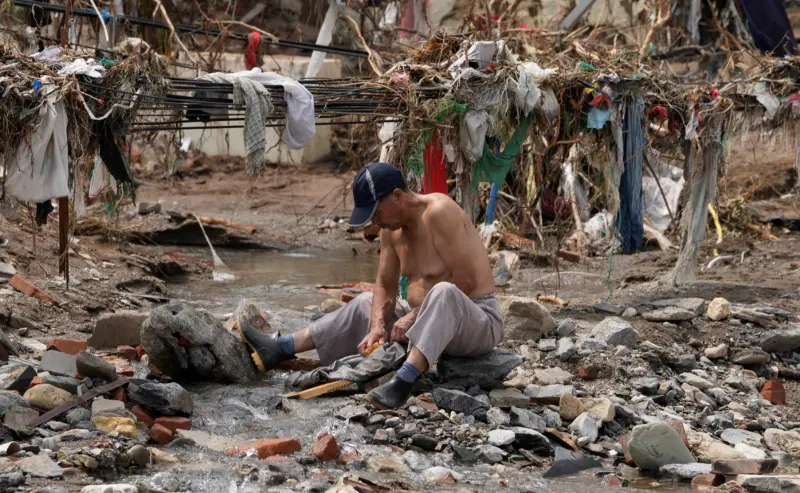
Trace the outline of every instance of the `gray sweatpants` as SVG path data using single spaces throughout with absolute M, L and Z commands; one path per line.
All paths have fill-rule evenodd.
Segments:
M 452 283 L 440 282 L 428 291 L 421 305 L 416 321 L 406 333 L 411 347 L 418 347 L 430 365 L 434 365 L 442 354 L 465 357 L 479 356 L 487 353 L 503 340 L 504 331 L 500 305 L 494 295 L 473 299 L 468 297 Z M 327 315 L 310 325 L 310 334 L 323 365 L 328 365 L 343 357 L 357 354 L 357 346 L 369 332 L 372 301 L 372 293 L 363 293 L 340 309 Z M 390 340 L 391 327 L 395 321 L 411 311 L 408 303 L 398 298 L 393 315 L 386 328 L 386 342 Z

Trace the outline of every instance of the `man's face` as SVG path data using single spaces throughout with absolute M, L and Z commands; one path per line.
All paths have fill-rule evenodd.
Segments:
M 403 209 L 403 197 L 402 192 L 396 188 L 393 192 L 381 199 L 374 215 L 372 219 L 372 223 L 382 229 L 387 229 L 393 231 L 400 229 L 402 225 Z

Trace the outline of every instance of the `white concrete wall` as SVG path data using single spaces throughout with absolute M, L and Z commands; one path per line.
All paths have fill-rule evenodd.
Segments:
M 331 152 L 331 137 L 332 133 L 330 125 L 317 125 L 315 136 L 304 149 L 291 150 L 281 142 L 282 127 L 271 127 L 266 129 L 267 137 L 267 161 L 271 163 L 290 163 L 301 164 L 314 163 L 326 158 Z M 183 132 L 185 136 L 192 139 L 192 147 L 210 155 L 222 154 L 236 156 L 246 156 L 243 134 L 243 129 L 213 129 L 214 126 L 228 126 L 229 122 L 208 123 L 208 128 L 203 130 L 190 130 Z M 274 72 L 296 79 L 304 78 L 310 57 L 279 55 L 263 57 L 264 63 L 261 68 L 266 72 Z M 243 54 L 233 53 L 223 53 L 216 65 L 221 70 L 232 72 L 245 70 Z M 341 60 L 328 55 L 317 77 L 324 78 L 341 78 L 342 67 Z M 190 69 L 178 68 L 175 74 L 179 77 L 197 77 L 196 72 Z M 186 62 L 184 54 L 180 62 Z M 200 122 L 190 124 L 197 127 Z

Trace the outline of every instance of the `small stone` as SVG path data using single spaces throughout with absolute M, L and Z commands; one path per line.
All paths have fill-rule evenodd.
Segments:
M 773 458 L 768 459 L 751 459 L 729 460 L 714 460 L 711 465 L 713 473 L 723 475 L 734 475 L 743 474 L 760 475 L 772 473 L 778 465 L 778 461 Z
M 583 402 L 578 398 L 569 393 L 565 393 L 560 396 L 559 407 L 559 414 L 562 419 L 570 422 L 576 419 L 584 410 Z
M 793 430 L 789 431 L 785 431 L 773 428 L 771 428 L 764 431 L 764 440 L 768 448 L 773 451 L 782 451 L 790 454 L 796 459 L 800 459 L 800 433 Z
M 531 429 L 519 427 L 514 427 L 510 429 L 515 433 L 515 438 L 513 444 L 514 447 L 532 451 L 533 453 L 544 456 L 549 456 L 552 452 L 552 448 L 548 439 L 541 433 Z
M 5 365 L 0 370 L 0 390 L 13 391 L 20 393 L 24 393 L 28 389 L 36 375 L 36 371 L 31 365 Z
M 625 307 L 604 302 L 600 303 L 593 305 L 594 312 L 598 313 L 609 314 L 618 316 L 623 314 L 625 310 Z
M 717 440 L 707 433 L 695 432 L 689 434 L 688 437 L 691 449 L 698 461 L 708 463 L 716 459 L 741 459 L 745 457 L 733 448 Z
M 481 410 L 486 411 L 491 407 L 474 397 L 464 392 L 444 388 L 440 387 L 436 387 L 433 392 L 433 397 L 434 401 L 438 407 L 458 413 L 463 413 L 467 415 L 472 415 L 476 412 Z
M 115 381 L 118 378 L 116 368 L 114 365 L 95 355 L 84 351 L 77 355 L 76 364 L 77 369 L 80 374 L 86 377 L 95 378 L 99 378 L 109 382 Z
M 584 470 L 588 469 L 601 467 L 601 463 L 582 454 L 565 449 L 558 446 L 555 450 L 555 457 L 552 466 L 543 474 L 542 478 L 551 478 L 575 474 Z
M 731 312 L 731 305 L 729 301 L 723 298 L 717 298 L 713 299 L 709 304 L 706 313 L 709 319 L 715 321 L 719 321 L 723 320 L 729 316 Z
M 49 350 L 44 353 L 39 368 L 40 372 L 47 372 L 54 375 L 73 377 L 77 374 L 77 370 L 76 363 L 77 357 L 72 355 L 53 350 Z
M 424 455 L 416 451 L 412 450 L 408 450 L 403 454 L 403 458 L 408 466 L 413 470 L 419 472 L 433 467 L 432 462 Z
M 591 381 L 596 380 L 599 376 L 600 370 L 597 366 L 591 365 L 589 366 L 583 366 L 579 367 L 577 371 L 579 378 L 586 381 Z
M 741 350 L 731 355 L 729 359 L 732 363 L 740 365 L 756 365 L 768 363 L 770 360 L 770 355 L 767 353 L 759 349 L 744 349 L 746 350 Z
M 597 439 L 599 435 L 599 428 L 601 424 L 601 420 L 597 417 L 587 412 L 584 412 L 579 416 L 570 424 L 569 428 L 576 436 L 588 438 L 590 443 L 594 443 Z
M 369 411 L 364 405 L 347 405 L 337 410 L 334 415 L 336 417 L 348 421 L 358 421 L 366 419 L 371 415 Z
M 577 327 L 576 322 L 572 319 L 567 318 L 559 321 L 557 326 L 556 333 L 559 337 L 566 337 L 572 335 L 576 331 Z
M 502 350 L 494 350 L 485 355 L 477 357 L 463 358 L 443 356 L 437 364 L 437 371 L 443 380 L 452 384 L 466 387 L 475 385 L 485 388 L 492 388 L 499 382 L 503 381 L 511 371 L 522 363 L 522 357 Z M 506 338 L 511 338 L 507 331 Z
M 501 462 L 506 454 L 502 449 L 492 445 L 480 445 L 474 449 L 477 459 L 482 462 L 493 464 Z
M 100 398 L 96 398 L 92 403 L 92 409 L 91 411 L 92 417 L 97 416 L 120 416 L 124 417 L 126 412 L 124 403 L 116 400 Z
M 642 425 L 638 425 L 634 427 L 627 445 L 632 461 L 642 470 L 657 470 L 662 466 L 672 464 L 686 464 L 694 462 L 694 458 L 685 445 L 677 431 L 667 424 L 658 422 Z
M 643 313 L 642 317 L 646 320 L 653 322 L 679 322 L 692 320 L 696 315 L 694 312 L 677 307 L 667 307 L 659 309 Z
M 613 421 L 615 416 L 615 406 L 609 399 L 603 398 L 590 398 L 583 400 L 583 405 L 584 411 L 589 413 L 599 418 L 606 423 Z
M 33 421 L 39 417 L 39 412 L 34 409 L 17 405 L 12 405 L 6 412 L 3 418 L 4 420 L 5 427 L 21 435 L 30 435 L 33 431 L 30 426 Z
M 311 455 L 323 462 L 337 460 L 341 453 L 337 440 L 331 435 L 326 433 L 318 436 L 311 450 Z
M 791 324 L 789 329 L 769 330 L 758 344 L 760 348 L 769 353 L 779 353 L 777 354 L 791 353 L 800 347 L 800 325 L 796 324 Z
M 558 340 L 557 347 L 557 355 L 560 361 L 567 361 L 571 359 L 576 355 L 578 350 L 576 346 L 572 340 L 568 337 L 563 337 Z
M 549 385 L 545 386 L 530 386 L 526 387 L 523 393 L 535 403 L 540 404 L 559 404 L 561 394 L 566 393 L 574 394 L 575 390 L 573 386 L 569 385 Z
M 135 348 L 129 345 L 121 345 L 116 348 L 118 354 L 124 358 L 130 361 L 136 361 L 139 359 L 138 352 Z
M 411 444 L 423 450 L 428 451 L 434 451 L 438 443 L 436 439 L 430 437 L 423 434 L 418 433 L 411 436 Z
M 423 478 L 427 483 L 440 484 L 454 484 L 463 478 L 463 476 L 445 467 L 438 466 L 427 469 L 423 472 Z
M 659 472 L 663 475 L 670 476 L 685 480 L 691 480 L 696 477 L 712 473 L 712 466 L 708 464 L 693 462 L 692 463 L 678 464 L 670 464 L 659 467 Z
M 12 455 L 18 453 L 21 449 L 20 445 L 16 442 L 12 441 L 4 444 L 0 446 L 0 456 L 5 456 Z
M 177 383 L 157 383 L 149 382 L 138 386 L 135 390 L 129 392 L 128 397 L 132 403 L 138 404 L 146 410 L 151 410 L 166 416 L 186 416 L 191 415 L 193 408 L 192 395 Z
M 407 473 L 411 470 L 405 464 L 394 457 L 386 456 L 372 456 L 367 459 L 367 466 L 370 471 L 378 473 Z
M 558 367 L 538 369 L 534 372 L 534 377 L 539 384 L 546 385 L 562 385 L 571 381 L 574 375 Z
M 722 440 L 730 445 L 736 445 L 742 443 L 755 447 L 758 447 L 762 445 L 762 438 L 760 434 L 753 432 L 734 428 L 730 428 L 723 431 L 720 437 Z
M 134 439 L 138 439 L 138 433 L 134 421 L 130 418 L 111 416 L 94 416 L 92 419 L 92 423 L 97 429 L 106 433 L 116 432 L 124 436 Z
M 745 458 L 750 459 L 765 459 L 768 457 L 767 453 L 759 448 L 749 445 L 745 443 L 739 443 L 734 446 L 734 450 L 742 454 Z
M 59 478 L 63 476 L 63 471 L 49 456 L 43 455 L 36 455 L 34 456 L 25 458 L 17 462 L 16 465 L 25 473 L 30 476 L 52 479 L 53 478 Z
M 762 388 L 760 395 L 766 400 L 775 405 L 786 405 L 786 393 L 783 384 L 777 380 L 767 380 Z
M 138 493 L 138 489 L 136 486 L 127 484 L 111 484 L 109 485 L 93 485 L 87 486 L 80 490 L 80 493 Z
M 522 408 L 512 407 L 510 411 L 510 424 L 513 426 L 528 428 L 539 432 L 544 431 L 547 426 L 547 424 L 543 418 L 530 410 Z
M 155 203 L 139 202 L 138 207 L 138 214 L 141 215 L 157 214 L 161 212 L 161 203 Z
M 504 447 L 513 443 L 515 439 L 515 433 L 509 430 L 498 429 L 489 432 L 488 437 L 488 443 L 494 446 L 499 447 Z
M 559 413 L 546 408 L 542 412 L 542 417 L 545 421 L 546 426 L 550 428 L 557 429 L 562 428 L 562 422 Z
M 533 298 L 514 296 L 497 296 L 500 303 L 505 329 L 505 338 L 511 340 L 526 340 L 530 339 L 537 340 L 556 329 L 556 322 L 545 306 L 539 303 Z
M 540 351 L 547 352 L 554 351 L 556 348 L 556 339 L 540 339 L 538 343 L 538 348 Z
M 510 420 L 509 416 L 498 407 L 492 407 L 487 413 L 487 423 L 497 426 L 505 426 L 510 424 Z
M 140 467 L 144 467 L 150 463 L 151 458 L 151 454 L 149 450 L 143 446 L 139 445 L 135 445 L 128 450 L 126 454 L 136 465 Z
M 636 332 L 628 322 L 616 317 L 608 317 L 593 328 L 591 334 L 594 339 L 602 340 L 609 346 L 625 346 L 632 349 L 636 347 L 638 336 Z
M 740 483 L 746 492 L 765 493 L 792 493 L 800 491 L 800 480 L 795 477 L 763 476 L 748 476 Z
M 38 408 L 46 410 L 51 410 L 72 400 L 72 394 L 59 388 L 46 384 L 42 384 L 31 388 L 24 394 L 23 398 L 30 404 Z
M 727 344 L 723 343 L 706 349 L 705 349 L 704 353 L 705 357 L 712 360 L 717 359 L 721 359 L 726 357 L 728 353 L 729 347 Z
M 497 389 L 490 391 L 489 398 L 493 406 L 501 408 L 520 407 L 528 406 L 529 398 L 523 395 L 521 391 L 515 388 L 507 388 L 503 389 Z

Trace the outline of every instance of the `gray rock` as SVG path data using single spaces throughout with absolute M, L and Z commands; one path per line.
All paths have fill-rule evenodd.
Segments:
M 639 392 L 645 395 L 657 395 L 660 385 L 660 380 L 655 377 L 641 377 L 634 379 L 630 382 L 632 387 Z
M 506 388 L 504 389 L 495 389 L 490 392 L 489 397 L 492 406 L 503 408 L 508 408 L 516 406 L 518 407 L 527 406 L 529 401 L 529 398 L 522 394 L 520 390 L 513 388 Z
M 91 485 L 83 488 L 80 493 L 138 493 L 138 489 L 136 486 L 128 484 L 113 484 L 109 485 Z M 253 493 L 251 492 L 242 490 L 245 493 Z
M 50 450 L 56 452 L 60 449 L 60 445 L 56 437 L 48 437 L 43 439 L 40 445 L 40 448 Z
M 37 374 L 35 369 L 29 365 L 23 365 L 10 364 L 0 368 L 0 390 L 15 391 L 23 394 L 29 387 L 32 380 Z
M 139 202 L 138 207 L 138 211 L 139 215 L 157 214 L 160 213 L 162 208 L 160 203 L 155 203 Z
M 98 378 L 110 382 L 114 381 L 118 378 L 115 366 L 101 358 L 97 356 L 84 351 L 78 354 L 76 360 L 76 366 L 79 373 L 85 377 Z
M 473 450 L 479 461 L 491 464 L 501 462 L 506 454 L 502 449 L 492 445 L 480 445 Z
M 637 317 L 638 313 L 636 309 L 632 307 L 627 307 L 621 316 L 624 318 L 632 318 Z
M 488 438 L 488 444 L 498 447 L 503 447 L 512 444 L 514 441 L 516 436 L 513 431 L 501 429 L 489 431 Z
M 149 382 L 138 386 L 132 391 L 129 390 L 128 398 L 133 404 L 138 404 L 147 410 L 153 411 L 159 414 L 169 416 L 190 416 L 193 410 L 193 403 L 190 393 L 176 383 L 168 383 L 166 384 Z
M 466 387 L 476 385 L 490 388 L 503 381 L 511 371 L 522 363 L 522 357 L 502 350 L 494 350 L 486 355 L 474 358 L 460 358 L 443 356 L 437 364 L 438 372 L 444 380 L 455 385 Z
M 335 416 L 337 418 L 349 421 L 358 421 L 366 419 L 370 416 L 370 412 L 365 406 L 361 405 L 348 405 L 343 407 L 336 411 Z
M 731 399 L 723 389 L 717 387 L 706 390 L 705 393 L 713 398 L 719 406 L 725 406 L 731 403 Z
M 582 454 L 565 449 L 561 447 L 556 447 L 555 452 L 555 457 L 552 466 L 543 474 L 542 478 L 552 478 L 575 474 L 584 470 L 601 467 L 601 463 Z
M 678 298 L 674 299 L 668 299 L 652 301 L 647 304 L 655 309 L 661 308 L 674 307 L 693 312 L 697 315 L 702 315 L 705 310 L 705 300 L 701 298 Z
M 625 310 L 625 307 L 604 302 L 596 304 L 592 306 L 596 313 L 610 314 L 619 316 L 623 314 Z
M 151 456 L 150 451 L 146 448 L 140 445 L 135 445 L 129 449 L 126 454 L 136 465 L 140 467 L 144 467 L 150 463 Z
M 68 377 L 63 377 L 51 375 L 48 375 L 43 378 L 43 383 L 52 385 L 67 391 L 73 394 L 77 394 L 78 388 L 82 383 L 82 382 L 74 378 Z
M 782 477 L 766 476 L 747 476 L 742 483 L 743 488 L 750 493 L 800 493 L 800 479 Z
M 492 407 L 487 413 L 487 423 L 498 426 L 505 426 L 510 424 L 510 417 L 498 407 Z
M 45 478 L 59 478 L 63 476 L 63 471 L 49 456 L 43 455 L 37 455 L 25 458 L 17 462 L 16 464 L 22 471 L 30 476 Z
M 556 329 L 556 323 L 548 309 L 533 298 L 514 296 L 497 296 L 500 302 L 505 331 L 505 338 L 511 340 L 536 340 Z
M 18 467 L 11 466 L 5 469 L 0 474 L 0 491 L 15 491 L 11 488 L 15 488 L 21 486 L 25 483 L 25 477 Z M 63 488 L 63 493 L 67 493 Z M 62 492 L 52 492 L 55 493 L 60 493 Z
M 577 324 L 573 319 L 567 318 L 559 321 L 557 326 L 556 333 L 559 337 L 566 337 L 572 335 L 577 329 Z
M 667 358 L 667 364 L 673 368 L 678 371 L 689 371 L 695 369 L 697 365 L 697 362 L 695 356 L 691 354 L 670 354 Z
M 220 321 L 207 311 L 195 309 L 181 302 L 173 302 L 154 309 L 142 325 L 141 339 L 150 361 L 166 374 L 179 381 L 209 380 L 224 383 L 243 383 L 256 378 L 256 372 L 248 351 L 238 336 L 227 330 Z
M 512 407 L 510 411 L 510 425 L 517 427 L 521 427 L 535 430 L 540 432 L 545 430 L 547 423 L 544 418 L 529 410 L 524 408 Z
M 670 464 L 662 466 L 658 469 L 660 473 L 665 476 L 669 476 L 685 480 L 690 480 L 697 476 L 708 474 L 711 474 L 712 467 L 711 464 L 692 462 L 693 463 L 679 464 Z
M 428 451 L 434 451 L 437 445 L 437 440 L 431 437 L 419 433 L 411 436 L 411 444 L 423 450 Z
M 800 326 L 793 323 L 792 328 L 775 330 L 769 331 L 761 340 L 758 344 L 760 348 L 769 353 L 791 353 L 800 347 Z
M 544 401 L 553 401 L 557 403 L 561 394 L 566 393 L 574 394 L 575 392 L 574 387 L 570 385 L 547 385 L 545 386 L 527 386 L 523 392 L 527 397 Z
M 762 437 L 759 433 L 734 428 L 730 428 L 723 431 L 720 437 L 722 440 L 730 445 L 736 445 L 742 443 L 758 448 L 763 446 Z
M 573 378 L 572 374 L 558 367 L 551 368 L 544 368 L 535 370 L 534 374 L 534 378 L 537 383 L 545 385 L 562 385 L 570 382 Z
M 606 351 L 609 347 L 605 340 L 593 338 L 592 335 L 588 337 L 584 337 L 579 340 L 580 351 L 584 352 Z
M 724 343 L 705 349 L 704 356 L 712 360 L 717 359 L 725 358 L 728 354 L 729 346 Z
M 686 464 L 695 462 L 694 458 L 675 429 L 665 423 L 658 422 L 634 426 L 629 443 L 629 451 L 632 459 L 641 470 L 657 470 L 662 466 L 672 464 Z
M 513 444 L 515 448 L 520 448 L 531 451 L 537 454 L 545 456 L 550 456 L 552 452 L 552 447 L 549 440 L 542 433 L 528 428 L 518 427 L 514 427 L 510 429 L 515 433 L 515 438 Z
M 27 406 L 13 405 L 6 412 L 4 416 L 4 423 L 6 427 L 19 434 L 25 435 L 29 435 L 33 433 L 33 430 L 30 425 L 33 421 L 39 417 L 39 412 Z
M 39 368 L 40 372 L 49 372 L 50 374 L 70 377 L 74 377 L 77 373 L 76 361 L 77 359 L 76 355 L 71 355 L 53 350 L 49 350 L 44 353 Z
M 403 458 L 407 465 L 413 470 L 419 472 L 426 470 L 433 467 L 433 463 L 424 455 L 418 452 L 412 450 L 408 450 L 403 454 Z
M 70 425 L 74 426 L 81 422 L 87 421 L 91 421 L 91 411 L 85 408 L 79 407 L 70 411 L 66 416 L 66 420 Z
M 557 347 L 557 355 L 560 361 L 567 361 L 573 357 L 577 354 L 577 348 L 573 341 L 568 337 L 563 337 L 558 340 Z
M 543 339 L 539 340 L 538 344 L 538 348 L 540 351 L 547 352 L 554 351 L 556 348 L 556 339 L 551 339 Z
M 458 413 L 463 413 L 467 415 L 472 415 L 480 410 L 487 411 L 490 407 L 483 402 L 468 394 L 460 391 L 436 387 L 433 391 L 433 399 L 437 406 L 444 409 Z
M 587 412 L 583 412 L 570 424 L 569 428 L 578 438 L 587 437 L 590 443 L 594 443 L 597 439 L 599 435 L 599 428 L 602 423 L 601 419 Z
M 693 373 L 687 373 L 689 372 L 680 374 L 680 379 L 684 382 L 697 388 L 703 391 L 714 387 L 715 385 L 711 382 L 706 379 L 699 376 Z
M 125 405 L 123 402 L 111 399 L 98 398 L 92 402 L 91 411 L 91 417 L 100 416 L 124 416 L 125 411 Z
M 127 345 L 135 347 L 141 344 L 141 331 L 144 320 L 148 317 L 148 313 L 135 311 L 121 311 L 114 313 L 108 313 L 100 315 L 96 321 L 93 333 L 87 341 L 88 346 L 96 348 L 115 348 L 121 345 Z
M 746 349 L 738 351 L 730 356 L 729 359 L 732 363 L 740 365 L 756 365 L 768 363 L 770 360 L 770 355 L 767 353 L 759 349 Z
M 591 333 L 592 338 L 603 341 L 610 346 L 617 346 L 621 345 L 632 349 L 636 348 L 638 336 L 636 332 L 629 323 L 617 317 L 609 317 L 604 320 L 595 326 Z
M 643 313 L 642 317 L 646 320 L 653 322 L 673 322 L 690 321 L 697 315 L 695 313 L 678 307 L 667 307 Z
M 559 413 L 550 409 L 546 408 L 542 411 L 542 417 L 545 421 L 547 427 L 555 429 L 560 429 L 562 426 L 562 421 Z
M 51 421 L 45 424 L 45 426 L 51 430 L 55 431 L 56 432 L 66 431 L 66 430 L 70 429 L 70 425 L 67 424 L 59 421 Z

